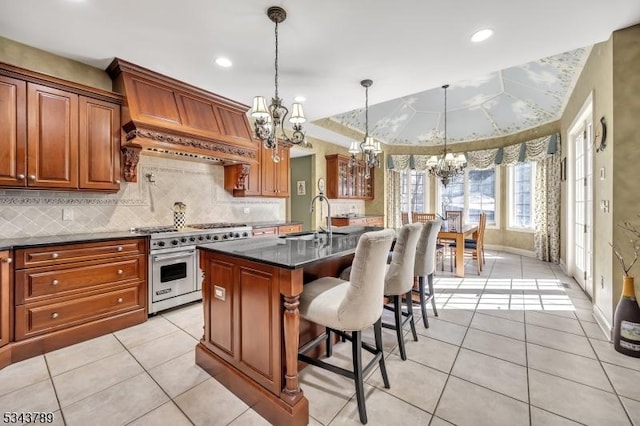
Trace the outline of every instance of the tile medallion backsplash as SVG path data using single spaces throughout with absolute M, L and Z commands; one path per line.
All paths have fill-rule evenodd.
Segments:
M 75 233 L 117 231 L 124 231 L 132 227 L 169 225 L 173 223 L 172 205 L 179 200 L 187 205 L 186 223 L 263 221 L 270 220 L 284 220 L 286 216 L 286 200 L 259 197 L 234 198 L 224 188 L 224 170 L 223 166 L 142 155 L 138 167 L 138 183 L 122 183 L 120 191 L 114 194 L 27 190 L 0 190 L 0 238 L 13 238 Z M 63 220 L 63 209 L 66 215 L 71 220 Z M 249 214 L 244 214 L 245 208 L 249 208 Z M 150 174 L 152 182 L 144 176 Z

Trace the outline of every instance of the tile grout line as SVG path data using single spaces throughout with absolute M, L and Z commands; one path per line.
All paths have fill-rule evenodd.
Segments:
M 64 425 L 66 426 L 67 423 L 65 419 L 58 393 L 55 383 L 52 376 L 48 361 L 46 357 L 46 354 L 42 354 L 47 370 L 48 375 L 51 382 L 58 405 L 62 419 Z

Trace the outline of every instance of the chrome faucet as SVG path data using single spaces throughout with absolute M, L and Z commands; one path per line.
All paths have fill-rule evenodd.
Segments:
M 319 194 L 312 199 L 310 205 L 310 213 L 314 213 L 314 207 L 316 199 L 321 201 L 319 202 L 326 201 L 327 205 L 327 224 L 326 231 L 330 240 L 332 238 L 331 215 L 331 208 L 330 203 L 322 191 L 320 191 Z

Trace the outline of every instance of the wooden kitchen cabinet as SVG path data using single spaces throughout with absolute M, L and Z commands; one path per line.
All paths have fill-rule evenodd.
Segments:
M 4 347 L 10 342 L 11 324 L 11 307 L 10 303 L 11 299 L 11 267 L 12 259 L 9 251 L 0 251 L 0 348 Z M 0 368 L 7 364 L 8 360 L 3 361 L 3 356 L 1 351 L 0 354 Z
M 326 189 L 327 197 L 331 199 L 357 199 L 370 200 L 374 199 L 374 194 L 375 168 L 370 168 L 370 177 L 365 179 L 366 165 L 360 162 L 353 166 L 348 165 L 351 157 L 337 154 L 325 156 L 326 160 Z
M 7 65 L 0 63 L 0 186 L 21 188 L 110 191 L 117 191 L 119 187 L 120 163 L 119 145 L 120 135 L 120 96 Z
M 79 100 L 79 187 L 83 189 L 118 191 L 120 186 L 120 105 L 82 96 Z
M 290 155 L 289 148 L 281 146 L 278 147 L 278 154 L 280 161 L 276 164 L 272 158 L 273 152 L 263 146 L 261 154 L 261 169 L 262 188 L 261 193 L 263 196 L 278 197 L 290 197 Z
M 331 222 L 332 226 L 352 226 L 356 225 L 360 226 L 383 227 L 384 225 L 384 216 L 356 216 L 354 217 L 332 217 Z
M 277 151 L 280 158 L 280 163 L 274 163 L 272 157 L 272 150 L 266 148 L 259 142 L 261 147 L 258 153 L 259 160 L 258 164 L 234 164 L 225 166 L 225 189 L 235 197 L 256 196 L 276 197 L 285 198 L 290 196 L 290 155 L 289 148 L 280 146 Z
M 128 239 L 37 247 L 19 249 L 15 251 L 14 294 L 14 323 L 13 362 L 76 343 L 146 321 L 147 315 L 147 241 L 143 238 Z
M 278 226 L 278 235 L 284 235 L 292 233 L 301 232 L 302 230 L 302 224 L 288 224 L 286 225 L 282 225 Z
M 278 229 L 277 225 L 272 227 L 266 227 L 254 228 L 252 232 L 253 237 L 277 236 L 278 234 Z

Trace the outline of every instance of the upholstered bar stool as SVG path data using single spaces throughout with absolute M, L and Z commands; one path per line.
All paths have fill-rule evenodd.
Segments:
M 425 328 L 429 327 L 427 315 L 426 304 L 430 299 L 431 301 L 435 316 L 438 316 L 434 297 L 433 278 L 435 270 L 436 262 L 435 256 L 438 234 L 442 225 L 442 220 L 436 219 L 424 223 L 417 245 L 414 268 L 414 275 L 418 277 L 418 289 L 412 290 L 419 293 L 419 302 L 421 306 L 423 321 Z M 426 292 L 425 283 L 425 278 L 427 279 L 428 293 Z
M 357 244 L 349 282 L 333 277 L 323 277 L 306 284 L 300 298 L 299 310 L 301 316 L 307 320 L 326 327 L 327 332 L 300 348 L 298 356 L 299 360 L 347 377 L 354 380 L 360 420 L 363 424 L 367 423 L 363 378 L 378 362 L 385 387 L 390 388 L 383 357 L 381 329 L 382 300 L 384 291 L 384 281 L 387 256 L 396 231 L 389 229 L 362 234 Z M 352 342 L 353 371 L 347 370 L 317 359 L 306 356 L 305 353 L 323 342 L 327 342 L 327 356 L 331 356 L 332 340 L 332 332 Z M 361 341 L 361 330 L 374 325 L 375 347 Z M 363 369 L 361 349 L 363 348 L 375 356 Z
M 422 223 L 415 223 L 404 226 L 398 231 L 394 250 L 392 256 L 391 262 L 387 267 L 385 279 L 384 295 L 390 298 L 393 305 L 384 305 L 384 308 L 394 312 L 395 325 L 388 324 L 383 322 L 382 326 L 396 331 L 400 354 L 403 361 L 407 359 L 404 342 L 403 327 L 409 321 L 414 341 L 418 341 L 413 314 L 412 301 L 413 274 L 417 244 L 423 227 Z M 402 298 L 403 294 L 405 297 L 407 313 L 403 312 L 402 305 Z

